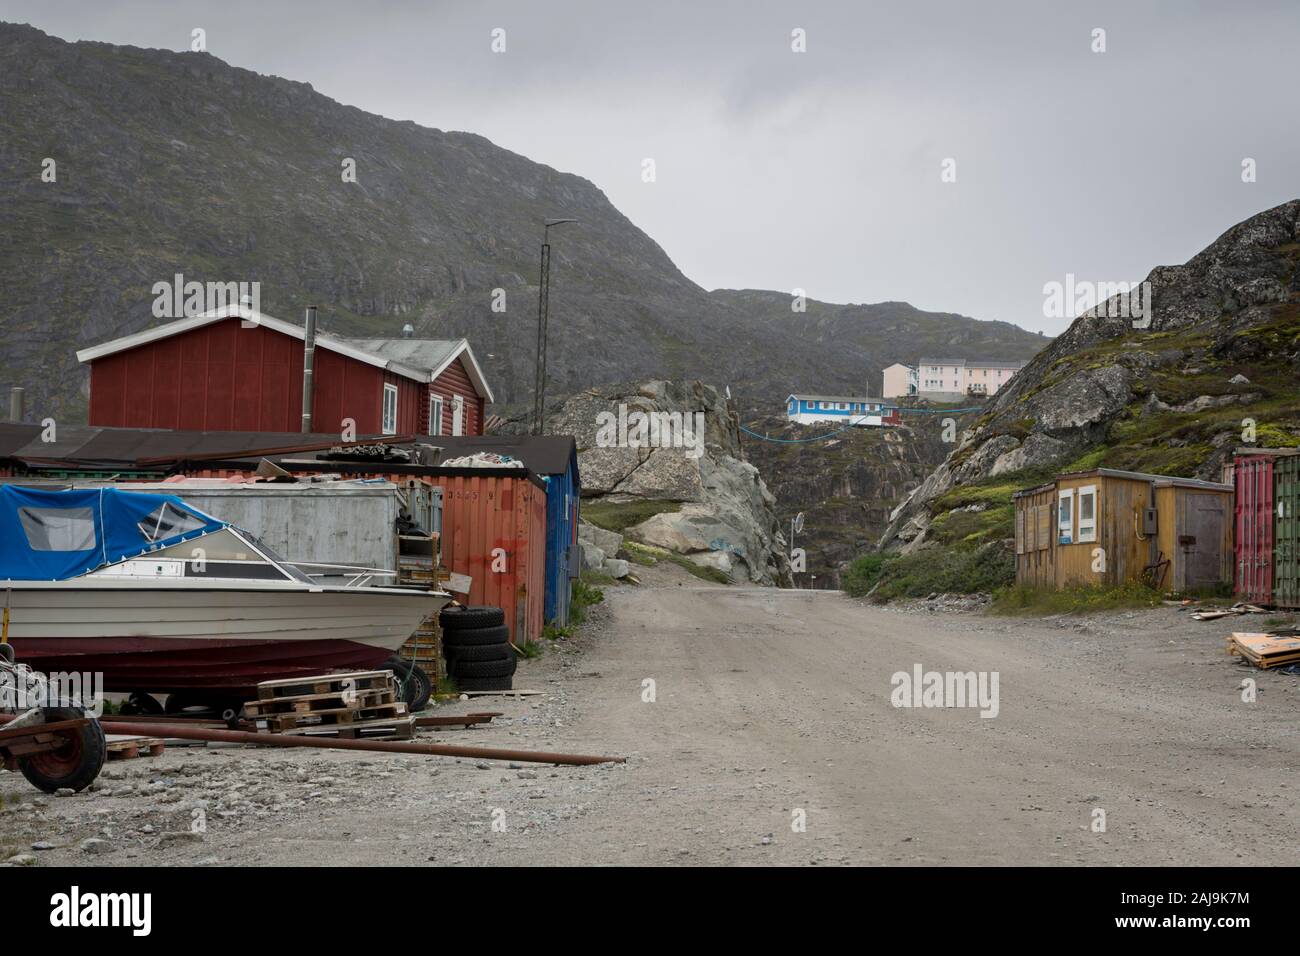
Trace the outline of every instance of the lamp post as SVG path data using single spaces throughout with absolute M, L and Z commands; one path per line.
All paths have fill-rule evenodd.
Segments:
M 560 218 L 544 220 L 544 239 L 541 249 L 539 288 L 538 336 L 536 360 L 533 433 L 540 436 L 543 432 L 544 410 L 544 392 L 546 384 L 547 348 L 547 330 L 549 314 L 549 287 L 550 257 L 549 228 L 578 221 L 571 218 Z

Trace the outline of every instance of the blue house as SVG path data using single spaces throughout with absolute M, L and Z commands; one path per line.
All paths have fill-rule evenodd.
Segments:
M 575 438 L 571 436 L 486 435 L 457 437 L 439 436 L 433 439 L 442 449 L 438 461 L 484 452 L 511 457 L 521 461 L 528 470 L 547 484 L 546 555 L 544 621 L 562 626 L 568 624 L 571 596 L 571 581 L 581 573 L 581 563 L 577 551 L 577 533 L 581 484 L 578 468 Z
M 848 426 L 876 427 L 901 425 L 901 416 L 898 406 L 888 403 L 884 399 L 858 396 L 791 394 L 786 401 L 787 419 L 800 424 L 831 423 Z

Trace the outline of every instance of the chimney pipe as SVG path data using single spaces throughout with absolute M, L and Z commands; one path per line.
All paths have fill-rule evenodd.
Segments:
M 305 434 L 312 432 L 313 377 L 317 319 L 315 306 L 308 306 L 306 310 L 304 345 L 304 360 L 301 431 Z
M 24 404 L 24 389 L 19 386 L 12 386 L 10 393 L 10 421 L 14 423 L 22 423 L 25 417 Z

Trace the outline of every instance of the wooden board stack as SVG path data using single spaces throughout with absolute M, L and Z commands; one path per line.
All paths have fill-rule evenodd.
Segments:
M 408 739 L 414 735 L 414 724 L 405 702 L 398 699 L 391 671 L 374 671 L 336 674 L 263 682 L 258 685 L 258 699 L 244 704 L 245 718 L 260 732 L 294 735 L 316 735 L 355 739 L 361 738 Z
M 1233 632 L 1228 640 L 1228 653 L 1236 655 L 1240 655 L 1258 668 L 1266 669 L 1292 663 L 1300 662 L 1300 636 L 1257 633 Z

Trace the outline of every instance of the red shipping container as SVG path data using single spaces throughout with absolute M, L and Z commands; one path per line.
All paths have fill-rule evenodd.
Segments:
M 449 571 L 469 575 L 473 581 L 468 603 L 502 607 L 514 644 L 541 640 L 544 619 L 546 540 L 546 489 L 542 482 L 523 469 L 432 469 L 424 470 L 421 475 L 435 487 L 443 487 L 441 550 L 441 562 Z
M 1232 470 L 1235 506 L 1234 575 L 1234 595 L 1245 601 L 1261 604 L 1273 604 L 1274 494 L 1274 457 L 1269 454 L 1236 455 Z

